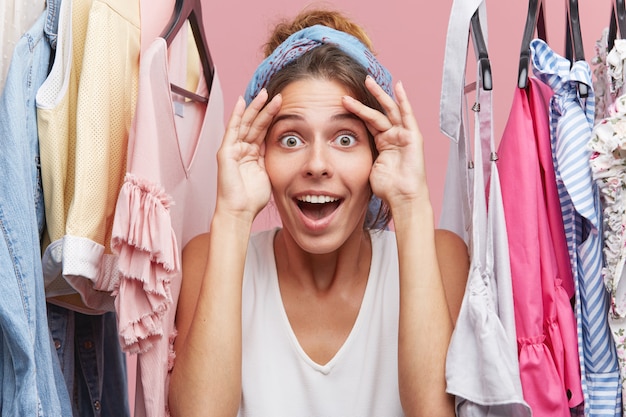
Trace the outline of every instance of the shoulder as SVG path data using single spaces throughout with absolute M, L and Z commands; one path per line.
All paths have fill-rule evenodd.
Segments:
M 209 244 L 210 232 L 206 232 L 196 236 L 190 240 L 184 248 L 182 253 L 189 253 L 196 254 L 206 252 Z M 278 229 L 270 229 L 253 233 L 250 238 L 250 244 L 257 246 L 258 245 L 264 245 L 268 239 L 272 239 L 277 230 Z
M 198 266 L 204 267 L 208 256 L 210 236 L 210 232 L 206 232 L 198 235 L 191 239 L 184 248 L 182 254 L 182 260 L 183 270 L 192 268 L 193 270 Z M 277 229 L 271 229 L 253 233 L 250 237 L 248 251 L 254 253 L 261 251 L 266 253 L 268 249 L 272 249 L 272 241 Z
M 183 253 L 196 253 L 199 251 L 203 252 L 207 250 L 209 242 L 210 233 L 206 232 L 198 235 L 194 237 L 187 243 L 183 249 Z
M 183 287 L 187 286 L 187 288 L 192 281 L 194 287 L 198 286 L 202 278 L 208 257 L 209 251 L 209 242 L 210 234 L 207 232 L 196 236 L 189 241 L 182 250 L 182 256 L 181 261 L 183 277 Z
M 468 257 L 468 251 L 467 246 L 461 237 L 451 231 L 443 229 L 435 229 L 435 240 L 436 248 L 438 253 Z
M 435 242 L 437 253 L 446 256 L 450 255 L 451 256 L 458 255 L 467 258 L 468 256 L 468 251 L 467 246 L 461 237 L 451 231 L 443 229 L 435 229 Z M 391 230 L 373 230 L 369 232 L 373 241 L 378 243 L 381 245 L 386 246 L 390 245 L 395 246 L 396 244 L 395 232 Z
M 208 258 L 210 233 L 206 232 L 196 236 L 187 243 L 183 249 L 181 258 L 183 275 L 190 275 L 190 271 L 197 271 L 198 267 L 204 269 L 204 267 Z

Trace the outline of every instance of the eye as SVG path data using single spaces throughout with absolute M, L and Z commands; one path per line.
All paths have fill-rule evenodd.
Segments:
M 296 136 L 292 135 L 288 135 L 281 137 L 279 142 L 280 142 L 282 146 L 289 148 L 293 148 L 298 146 L 302 144 L 302 143 L 301 139 Z
M 356 138 L 353 134 L 343 133 L 342 133 L 335 139 L 335 143 L 342 147 L 349 147 L 355 144 L 356 142 Z

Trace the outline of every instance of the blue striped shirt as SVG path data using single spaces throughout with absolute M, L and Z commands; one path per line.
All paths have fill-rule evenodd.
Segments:
M 568 247 L 576 291 L 576 310 L 578 342 L 585 416 L 621 416 L 621 389 L 616 351 L 610 332 L 607 317 L 609 305 L 608 293 L 605 288 L 602 274 L 603 260 L 602 256 L 601 209 L 598 190 L 593 180 L 589 163 L 590 151 L 587 146 L 593 127 L 595 105 L 589 65 L 584 61 L 571 62 L 555 53 L 544 41 L 538 39 L 531 41 L 532 65 L 535 76 L 551 87 L 554 93 L 550 103 L 550 118 L 552 151 Z M 577 87 L 580 81 L 588 86 L 589 94 L 586 99 L 579 98 Z

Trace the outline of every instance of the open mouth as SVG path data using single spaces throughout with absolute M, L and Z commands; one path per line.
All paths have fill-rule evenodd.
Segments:
M 313 220 L 318 220 L 326 217 L 333 213 L 338 208 L 341 203 L 340 199 L 333 197 L 321 195 L 305 195 L 297 198 L 297 204 L 299 208 L 304 215 L 306 217 Z

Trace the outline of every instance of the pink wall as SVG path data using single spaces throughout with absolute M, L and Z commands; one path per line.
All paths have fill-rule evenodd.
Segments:
M 445 39 L 452 0 L 409 2 L 402 0 L 336 0 L 323 3 L 343 11 L 363 25 L 371 36 L 380 59 L 389 69 L 396 80 L 402 80 L 408 92 L 425 138 L 428 175 L 435 212 L 439 213 L 447 157 L 448 141 L 439 131 L 439 100 Z M 207 2 L 204 10 L 208 41 L 223 85 L 227 115 L 232 107 L 238 94 L 242 94 L 250 76 L 262 58 L 260 48 L 274 22 L 281 16 L 291 16 L 312 2 L 300 0 L 274 0 L 256 1 L 228 0 L 230 1 Z M 495 134 L 499 137 L 505 124 L 513 91 L 516 86 L 519 51 L 527 10 L 527 1 L 488 1 L 489 49 L 493 74 L 495 103 Z M 611 1 L 607 0 L 581 0 L 579 5 L 586 57 L 593 57 L 593 44 L 609 21 Z M 558 52 L 563 53 L 564 38 L 565 2 L 548 1 L 546 13 L 548 21 L 548 42 Z M 473 71 L 473 56 L 469 64 Z

